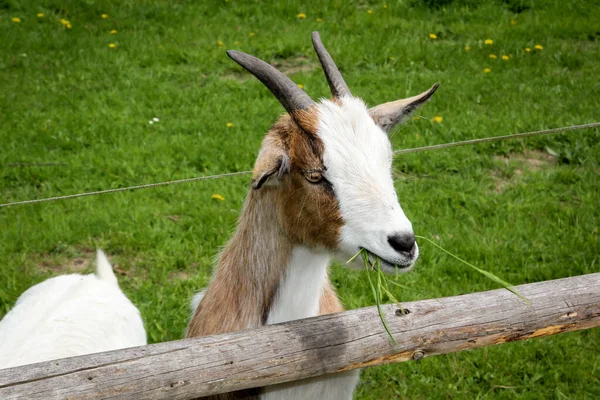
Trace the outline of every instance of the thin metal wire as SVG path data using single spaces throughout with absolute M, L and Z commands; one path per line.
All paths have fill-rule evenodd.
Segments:
M 51 201 L 67 199 L 112 193 L 133 190 L 170 185 L 198 181 L 208 180 L 241 175 L 249 174 L 253 171 L 243 171 L 239 172 L 227 173 L 217 175 L 205 176 L 184 179 L 165 182 L 147 184 L 123 188 L 110 189 L 106 190 L 82 193 L 69 195 L 46 198 L 22 201 L 4 204 L 0 204 L 0 207 L 5 207 Z
M 600 127 L 600 122 L 537 131 L 509 135 L 475 139 L 421 147 L 394 151 L 393 155 L 406 154 L 439 149 L 477 144 L 512 139 L 552 134 L 569 131 Z M 196 181 L 213 180 L 228 177 L 247 175 L 253 171 L 241 171 L 239 172 L 227 173 L 215 175 L 197 177 L 171 181 L 147 184 L 129 187 L 83 193 L 61 196 L 0 204 L 0 208 L 5 207 L 44 202 L 67 199 L 119 192 L 148 188 L 171 185 Z
M 514 134 L 510 135 L 482 138 L 442 144 L 434 145 L 394 151 L 394 155 L 404 154 L 455 147 L 498 141 L 510 139 L 515 139 L 527 137 L 545 135 L 575 130 L 585 129 L 589 128 L 600 127 L 600 122 L 586 124 L 538 131 L 537 131 Z

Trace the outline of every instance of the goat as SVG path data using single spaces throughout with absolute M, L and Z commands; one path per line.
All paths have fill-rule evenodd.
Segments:
M 97 253 L 95 274 L 86 275 L 74 274 L 60 276 L 48 279 L 30 288 L 19 297 L 14 307 L 0 322 L 0 369 L 68 357 L 143 345 L 147 343 L 146 334 L 139 311 L 119 288 L 117 279 L 105 254 L 98 248 Z
M 195 296 L 191 305 L 196 307 L 187 329 L 187 338 L 233 331 L 342 311 L 343 307 L 327 276 L 330 257 L 338 255 L 347 258 L 365 248 L 371 257 L 379 257 L 385 271 L 409 270 L 419 257 L 412 226 L 399 205 L 391 174 L 392 150 L 387 134 L 413 110 L 431 97 L 438 85 L 414 97 L 387 103 L 368 109 L 362 100 L 353 96 L 332 59 L 321 42 L 318 31 L 311 38 L 334 98 L 316 103 L 300 88 L 278 70 L 257 58 L 238 51 L 227 51 L 230 57 L 260 80 L 275 96 L 287 111 L 265 135 L 254 168 L 250 191 L 247 197 L 235 232 L 221 254 L 212 279 L 205 291 Z M 221 398 L 302 399 L 351 399 L 358 380 L 358 370 L 217 396 Z

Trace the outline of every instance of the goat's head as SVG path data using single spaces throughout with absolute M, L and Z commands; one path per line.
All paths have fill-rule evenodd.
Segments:
M 418 257 L 418 249 L 411 224 L 400 207 L 394 187 L 391 170 L 393 152 L 387 134 L 414 109 L 428 100 L 437 88 L 437 84 L 423 94 L 369 108 L 358 98 L 352 96 L 339 71 L 315 32 L 313 36 L 313 43 L 324 70 L 333 96 L 333 100 L 323 100 L 317 103 L 287 77 L 273 67 L 256 58 L 237 51 L 229 51 L 228 55 L 260 80 L 278 99 L 288 113 L 277 122 L 265 137 L 253 171 L 252 187 L 256 192 L 271 193 L 280 226 L 287 236 L 296 243 L 350 257 L 362 248 L 382 259 L 382 266 L 389 271 L 397 268 L 409 270 Z

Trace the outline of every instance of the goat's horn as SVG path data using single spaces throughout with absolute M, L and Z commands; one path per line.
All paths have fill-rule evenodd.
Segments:
M 334 97 L 350 96 L 351 93 L 340 72 L 333 60 L 321 41 L 319 33 L 315 31 L 312 34 L 312 39 L 313 45 L 322 66 L 330 88 L 331 92 Z
M 294 116 L 293 112 L 297 110 L 305 109 L 315 104 L 313 100 L 289 78 L 272 66 L 261 60 L 245 53 L 233 50 L 227 51 L 228 56 L 252 74 L 264 84 L 273 94 L 292 117 Z

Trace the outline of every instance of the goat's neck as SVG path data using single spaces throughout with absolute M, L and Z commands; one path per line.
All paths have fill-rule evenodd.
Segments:
M 274 190 L 265 190 L 266 193 L 251 192 L 246 201 L 235 233 L 221 254 L 213 279 L 206 292 L 189 325 L 187 336 L 191 337 L 232 331 L 316 315 L 321 312 L 319 298 L 323 295 L 335 296 L 330 287 L 327 278 L 327 266 L 329 259 L 325 252 L 317 252 L 307 248 L 295 245 L 281 230 L 278 223 Z
M 320 299 L 327 281 L 327 268 L 329 261 L 329 257 L 326 253 L 318 252 L 303 246 L 295 246 L 288 260 L 275 297 L 268 315 L 267 324 L 272 324 L 319 315 L 320 309 Z

